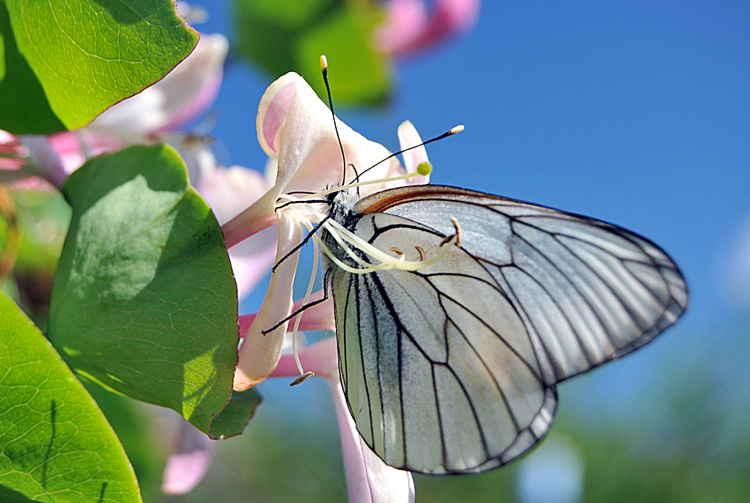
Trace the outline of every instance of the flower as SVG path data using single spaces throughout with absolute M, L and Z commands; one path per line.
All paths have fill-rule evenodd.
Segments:
M 226 222 L 239 213 L 250 201 L 254 201 L 263 195 L 269 187 L 265 176 L 258 171 L 239 166 L 231 166 L 227 168 L 218 164 L 213 153 L 204 141 L 195 140 L 181 143 L 178 149 L 186 163 L 190 182 L 210 206 L 219 224 Z M 275 257 L 276 236 L 271 228 L 258 233 L 228 250 L 233 272 L 237 286 L 239 300 L 243 299 L 267 273 Z
M 298 377 L 300 373 L 295 354 L 283 353 L 286 332 L 299 320 L 298 330 L 335 330 L 333 306 L 321 290 L 293 304 L 292 291 L 300 244 L 304 237 L 303 227 L 311 228 L 321 217 L 309 208 L 310 204 L 276 207 L 279 200 L 294 200 L 293 192 L 315 193 L 357 179 L 371 182 L 358 188 L 362 196 L 387 188 L 408 183 L 427 183 L 428 175 L 413 175 L 407 181 L 389 179 L 413 171 L 428 158 L 422 145 L 403 154 L 405 169 L 383 146 L 366 139 L 336 119 L 299 75 L 290 72 L 270 85 L 260 102 L 257 123 L 259 142 L 271 159 L 276 171 L 275 184 L 253 204 L 222 227 L 230 249 L 276 223 L 278 235 L 276 263 L 267 294 L 258 313 L 239 316 L 241 342 L 239 362 L 235 377 L 235 389 L 244 390 L 270 377 Z M 336 340 L 330 337 L 298 351 L 301 367 L 326 380 L 332 392 L 340 431 L 350 502 L 414 502 L 414 484 L 410 473 L 389 467 L 364 443 L 349 412 L 339 380 Z M 405 122 L 399 127 L 398 134 L 402 149 L 422 144 L 421 139 L 411 123 Z M 299 311 L 305 303 L 311 304 L 298 316 L 279 324 L 293 313 Z M 341 158 L 342 149 L 346 159 L 345 164 Z M 276 325 L 273 331 L 263 333 Z
M 384 503 L 415 502 L 415 490 L 411 473 L 393 468 L 385 464 L 364 442 L 357 430 L 347 406 L 338 375 L 336 341 L 334 337 L 329 337 L 300 350 L 299 358 L 305 368 L 326 380 L 331 390 L 340 432 L 347 483 L 347 489 L 350 503 Z M 283 354 L 271 377 L 290 377 L 299 375 L 293 354 Z
M 376 35 L 377 45 L 386 53 L 393 56 L 401 56 L 419 51 L 438 44 L 452 36 L 467 30 L 474 25 L 478 17 L 480 0 L 436 0 L 432 14 L 428 17 L 425 0 L 389 0 L 387 8 L 387 20 L 379 29 Z
M 168 460 L 163 476 L 161 490 L 167 494 L 184 494 L 191 491 L 202 479 L 208 470 L 213 457 L 215 443 L 205 434 L 180 417 L 178 420 L 180 425 L 175 446 Z
M 338 120 L 335 128 L 331 113 L 301 76 L 289 72 L 271 84 L 261 99 L 257 120 L 258 139 L 263 149 L 277 164 L 275 185 L 252 205 L 222 227 L 229 248 L 246 238 L 277 223 L 278 227 L 277 263 L 268 291 L 258 314 L 254 317 L 239 351 L 239 361 L 234 384 L 235 389 L 242 390 L 255 386 L 269 376 L 279 362 L 288 322 L 279 323 L 292 313 L 292 290 L 299 251 L 297 247 L 304 237 L 302 226 L 314 224 L 299 206 L 291 205 L 277 212 L 276 205 L 280 198 L 291 198 L 294 191 L 318 192 L 354 179 L 360 171 L 359 181 L 372 182 L 359 188 L 362 196 L 403 182 L 384 182 L 380 180 L 407 173 L 394 157 L 381 162 L 391 154 L 382 145 L 368 140 Z M 412 125 L 406 122 L 398 129 L 403 148 L 419 144 L 421 140 Z M 418 147 L 403 158 L 408 169 L 414 167 L 426 158 L 424 147 Z M 342 148 L 346 159 L 346 169 L 341 157 Z M 422 176 L 417 182 L 425 183 L 427 178 Z M 376 168 L 363 171 L 372 166 Z

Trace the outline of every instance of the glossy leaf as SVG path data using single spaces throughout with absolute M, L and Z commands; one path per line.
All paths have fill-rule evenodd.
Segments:
M 244 428 L 247 424 L 254 414 L 255 410 L 262 400 L 260 393 L 254 388 L 240 392 L 234 391 L 231 399 L 225 410 L 213 421 L 210 437 L 214 439 L 223 439 L 241 434 Z
M 0 58 L 0 101 L 5 104 L 0 110 L 0 128 L 16 133 L 47 133 L 84 126 L 102 111 L 159 80 L 191 52 L 197 41 L 197 33 L 186 25 L 176 13 L 173 0 L 114 0 L 110 1 L 82 0 L 72 4 L 64 0 L 50 0 L 43 2 L 29 2 L 25 0 L 5 0 L 0 6 L 0 35 L 5 58 Z
M 73 369 L 96 382 L 133 398 L 174 409 L 202 431 L 209 433 L 214 417 L 220 413 L 230 399 L 238 343 L 237 294 L 221 230 L 210 208 L 188 184 L 186 167 L 172 147 L 161 145 L 150 147 L 137 146 L 94 159 L 72 174 L 63 189 L 73 209 L 72 223 L 64 245 L 53 290 L 49 321 L 49 336 Z
M 0 502 L 77 503 L 128 503 L 141 501 L 134 473 L 117 438 L 96 404 L 43 335 L 9 298 L 0 292 Z

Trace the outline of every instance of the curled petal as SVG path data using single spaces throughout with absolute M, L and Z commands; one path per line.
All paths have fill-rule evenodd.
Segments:
M 294 248 L 302 240 L 302 228 L 283 212 L 278 214 L 278 248 L 276 257 L 277 267 L 273 275 L 265 298 L 258 314 L 253 321 L 239 351 L 239 360 L 234 382 L 234 388 L 239 391 L 252 387 L 266 379 L 276 366 L 281 356 L 288 321 L 283 323 L 270 333 L 262 333 L 277 324 L 291 313 L 293 286 L 299 251 L 295 252 L 279 264 L 278 261 Z
M 398 127 L 398 135 L 401 149 L 404 150 L 415 145 L 421 144 L 422 140 L 416 129 L 410 121 L 405 121 Z M 401 155 L 404 161 L 404 166 L 407 172 L 413 172 L 417 170 L 418 165 L 424 162 L 429 162 L 425 147 L 426 146 L 422 145 L 405 152 Z M 425 184 L 429 183 L 429 175 L 417 175 L 407 180 L 406 184 Z
M 295 93 L 299 76 L 294 73 L 288 73 L 275 81 L 268 87 L 261 99 L 256 120 L 256 127 L 259 143 L 268 156 L 276 159 L 279 155 L 281 140 L 281 136 Z
M 261 100 L 257 120 L 258 140 L 266 153 L 277 160 L 276 184 L 274 188 L 275 195 L 296 190 L 317 191 L 328 187 L 340 185 L 344 179 L 344 166 L 331 112 L 302 77 L 295 73 L 288 73 L 273 83 L 268 89 Z M 360 172 L 387 157 L 389 153 L 383 146 L 368 140 L 337 119 L 338 132 L 346 155 L 347 170 L 346 179 L 350 181 Z M 390 159 L 368 173 L 366 179 L 374 180 L 388 176 L 398 168 L 398 160 Z M 369 189 L 378 191 L 383 186 Z
M 346 405 L 342 389 L 337 379 L 328 379 L 333 395 L 333 399 L 340 430 L 349 499 L 349 503 L 413 503 L 415 499 L 415 490 L 413 480 L 410 472 L 395 469 L 385 464 L 365 443 L 357 431 L 353 420 Z
M 178 436 L 173 452 L 169 458 L 163 476 L 161 491 L 167 494 L 184 494 L 190 492 L 202 479 L 208 470 L 213 457 L 214 443 L 208 437 L 185 420 L 180 417 L 180 428 Z

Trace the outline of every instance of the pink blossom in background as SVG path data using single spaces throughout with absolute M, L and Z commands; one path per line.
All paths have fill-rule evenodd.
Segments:
M 4 130 L 0 130 L 0 170 L 16 171 L 20 169 L 25 163 L 24 159 L 28 156 L 28 149 L 21 144 L 18 137 Z
M 376 42 L 382 51 L 389 55 L 398 57 L 427 49 L 467 30 L 475 24 L 479 14 L 480 0 L 435 0 L 432 12 L 428 13 L 425 0 L 388 0 L 387 5 L 387 18 L 376 34 Z
M 178 149 L 186 163 L 191 183 L 209 205 L 220 224 L 227 222 L 264 194 L 269 187 L 264 175 L 257 171 L 238 166 L 224 167 L 218 164 L 213 154 L 204 141 L 191 141 L 178 145 Z M 276 253 L 276 234 L 273 229 L 265 229 L 228 250 L 240 300 L 250 293 L 260 280 L 267 275 L 274 261 Z
M 209 437 L 181 417 L 177 418 L 180 425 L 173 451 L 168 460 L 163 476 L 161 490 L 167 494 L 184 494 L 191 491 L 204 477 L 212 462 L 215 444 Z
M 222 34 L 202 35 L 194 51 L 162 79 L 133 97 L 124 100 L 105 111 L 88 125 L 77 130 L 61 132 L 49 136 L 37 135 L 25 135 L 19 139 L 29 151 L 28 156 L 38 175 L 43 176 L 51 183 L 60 188 L 69 174 L 85 163 L 87 159 L 97 155 L 118 150 L 134 144 L 150 144 L 175 139 L 180 140 L 184 135 L 174 135 L 168 132 L 195 119 L 212 104 L 218 92 L 223 76 L 223 66 L 228 50 L 228 41 Z
M 198 117 L 209 108 L 217 96 L 223 77 L 223 67 L 229 48 L 228 38 L 221 34 L 201 34 L 199 41 L 192 53 L 161 80 L 132 97 L 122 101 L 102 113 L 87 127 L 103 133 L 111 132 L 126 139 L 128 134 L 148 136 L 158 132 L 177 129 Z

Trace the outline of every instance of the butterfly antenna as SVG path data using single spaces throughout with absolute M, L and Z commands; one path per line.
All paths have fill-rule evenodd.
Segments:
M 442 134 L 412 146 L 403 149 L 387 156 L 378 162 L 366 169 L 361 173 L 356 176 L 352 183 L 358 182 L 360 177 L 384 162 L 396 156 L 419 147 L 424 146 L 430 143 L 440 140 L 457 133 L 461 132 L 466 128 L 462 125 L 457 125 Z
M 328 79 L 328 70 L 327 59 L 325 55 L 321 55 L 319 60 L 323 78 L 327 93 L 329 107 L 331 111 L 335 131 L 342 157 L 343 169 L 342 185 L 344 185 L 346 181 L 346 167 L 347 165 L 344 151 L 339 132 L 338 133 L 337 123 L 332 100 L 332 96 Z

